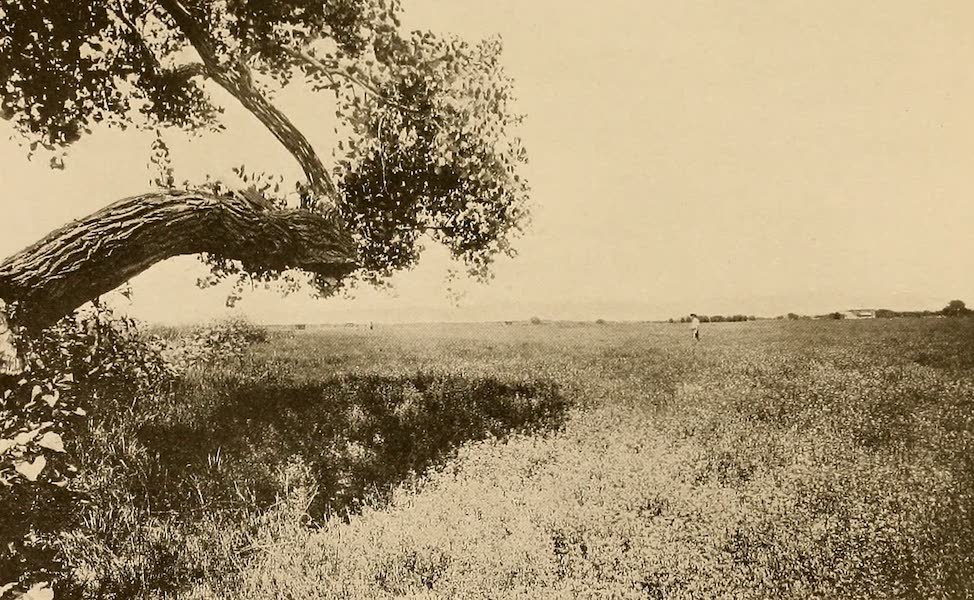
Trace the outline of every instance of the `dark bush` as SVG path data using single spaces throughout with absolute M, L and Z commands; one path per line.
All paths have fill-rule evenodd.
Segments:
M 80 470 L 76 463 L 79 440 L 86 435 L 88 413 L 98 414 L 101 421 L 111 421 L 134 408 L 138 401 L 173 383 L 160 354 L 130 320 L 117 318 L 107 309 L 98 307 L 78 317 L 67 317 L 35 337 L 22 342 L 28 370 L 20 380 L 4 382 L 0 419 L 0 507 L 0 579 L 4 584 L 18 582 L 24 589 L 39 579 L 54 581 L 68 568 L 57 550 L 57 539 L 80 519 L 87 493 L 74 479 Z

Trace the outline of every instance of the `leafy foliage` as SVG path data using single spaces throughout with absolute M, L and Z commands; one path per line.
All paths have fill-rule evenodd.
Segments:
M 162 124 L 193 128 L 212 124 L 215 112 L 200 88 L 184 74 L 166 66 L 166 61 L 181 49 L 178 37 L 164 26 L 153 3 L 140 0 L 124 0 L 115 3 L 77 2 L 70 0 L 4 0 L 0 5 L 0 107 L 5 118 L 12 120 L 16 129 L 30 140 L 32 149 L 39 144 L 50 149 L 71 144 L 98 123 L 124 128 L 128 123 L 147 125 Z
M 58 151 L 97 126 L 155 128 L 177 127 L 192 131 L 220 128 L 220 111 L 199 75 L 223 87 L 261 118 L 302 165 L 308 181 L 295 183 L 295 195 L 282 194 L 279 187 L 254 189 L 273 206 L 295 205 L 310 209 L 336 209 L 359 242 L 361 267 L 350 279 L 377 283 L 393 272 L 416 264 L 424 235 L 446 246 L 473 276 L 485 277 L 495 256 L 514 253 L 510 243 L 527 221 L 527 185 L 518 172 L 527 159 L 515 130 L 522 118 L 512 110 L 512 83 L 501 68 L 499 39 L 472 44 L 457 38 L 401 30 L 399 0 L 120 0 L 109 3 L 67 0 L 0 0 L 0 108 L 32 145 Z M 300 132 L 281 113 L 268 118 L 265 103 L 275 91 L 295 80 L 322 95 L 321 111 L 336 111 L 334 164 L 324 168 Z M 150 159 L 161 171 L 154 184 L 169 188 L 175 185 L 165 141 L 154 142 Z M 241 268 L 268 280 L 281 276 L 252 265 L 232 266 L 212 256 L 213 272 L 220 277 L 239 275 Z M 331 176 L 339 191 L 338 198 L 320 198 L 319 180 Z M 320 291 L 333 291 L 335 281 L 316 280 Z
M 5 389 L 0 407 L 0 505 L 4 506 L 0 514 L 0 585 L 36 583 L 21 578 L 49 578 L 59 570 L 59 561 L 50 544 L 51 540 L 64 526 L 66 519 L 65 510 L 76 497 L 67 487 L 78 470 L 65 451 L 65 443 L 70 441 L 75 428 L 85 413 L 74 401 L 72 380 L 66 377 L 52 378 L 46 373 L 32 373 Z
M 69 590 L 81 585 L 64 577 L 84 562 L 75 552 L 102 516 L 104 505 L 118 512 L 123 503 L 138 504 L 137 491 L 124 486 L 140 480 L 123 464 L 140 465 L 152 472 L 131 436 L 131 428 L 141 426 L 141 419 L 157 418 L 177 388 L 179 374 L 212 361 L 232 361 L 249 346 L 267 339 L 265 330 L 241 320 L 220 323 L 169 339 L 146 334 L 133 320 L 116 316 L 109 308 L 95 306 L 75 317 L 67 318 L 25 342 L 23 351 L 30 369 L 21 380 L 7 383 L 0 406 L 0 503 L 5 508 L 0 514 L 0 588 L 8 584 L 24 590 L 41 583 L 54 584 L 56 589 Z
M 966 316 L 974 314 L 974 311 L 966 307 L 965 303 L 961 300 L 951 300 L 941 311 L 942 314 L 946 316 Z
M 0 549 L 0 580 L 3 584 L 36 582 L 37 578 L 56 579 L 64 568 L 63 558 L 57 550 L 56 539 L 75 522 L 84 504 L 85 494 L 75 483 L 79 468 L 74 451 L 78 436 L 83 434 L 88 413 L 94 409 L 110 420 L 126 410 L 151 390 L 171 383 L 168 368 L 138 332 L 132 320 L 116 318 L 108 309 L 97 308 L 76 318 L 68 317 L 35 337 L 24 340 L 23 353 L 28 369 L 21 379 L 5 384 L 0 411 L 0 500 L 5 509 L 0 516 L 0 531 L 3 537 Z
M 160 355 L 170 370 L 176 374 L 183 374 L 189 369 L 217 361 L 227 361 L 237 358 L 250 346 L 264 342 L 268 339 L 266 330 L 243 319 L 235 318 L 206 326 L 195 328 L 191 331 L 158 341 Z
M 517 138 L 508 135 L 521 119 L 510 112 L 510 82 L 499 65 L 500 41 L 486 41 L 474 46 L 459 40 L 416 34 L 408 39 L 398 39 L 383 53 L 377 52 L 369 78 L 383 83 L 379 97 L 359 96 L 352 85 L 340 88 L 340 113 L 350 122 L 352 131 L 339 162 L 343 196 L 342 212 L 360 235 L 370 271 L 380 274 L 415 263 L 419 237 L 426 232 L 445 245 L 477 275 L 485 275 L 491 258 L 499 253 L 511 253 L 507 235 L 524 222 L 527 185 L 516 172 L 527 157 Z

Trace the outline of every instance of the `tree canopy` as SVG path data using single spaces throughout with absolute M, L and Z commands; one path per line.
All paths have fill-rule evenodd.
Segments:
M 965 302 L 961 300 L 957 299 L 950 301 L 941 311 L 942 314 L 946 316 L 966 316 L 974 313 L 971 309 L 967 308 Z
M 378 281 L 417 262 L 424 234 L 447 247 L 472 275 L 485 276 L 497 254 L 512 253 L 511 240 L 526 222 L 528 186 L 518 172 L 527 159 L 515 130 L 522 118 L 512 110 L 512 83 L 500 64 L 501 42 L 493 39 L 477 43 L 421 31 L 403 31 L 399 0 L 0 0 L 0 109 L 33 153 L 48 152 L 52 166 L 61 167 L 66 148 L 98 127 L 157 129 L 176 128 L 200 134 L 224 128 L 223 109 L 212 96 L 214 84 L 227 91 L 265 126 L 301 165 L 305 180 L 282 192 L 280 179 L 239 167 L 240 182 L 214 182 L 187 190 L 167 168 L 168 148 L 160 138 L 151 159 L 165 167 L 157 183 L 165 191 L 207 197 L 244 197 L 254 209 L 265 212 L 298 211 L 319 216 L 331 225 L 306 231 L 350 240 L 351 254 L 341 268 L 313 269 L 320 291 L 333 289 L 337 281 Z M 335 161 L 327 166 L 305 136 L 272 102 L 276 91 L 297 80 L 322 98 L 321 110 L 335 113 Z M 206 247 L 214 273 L 275 278 L 287 268 L 307 266 L 283 256 L 274 237 L 258 243 L 276 257 L 270 261 L 259 248 L 221 254 L 219 242 Z M 0 299 L 5 273 L 0 265 Z M 306 239 L 308 245 L 334 242 Z

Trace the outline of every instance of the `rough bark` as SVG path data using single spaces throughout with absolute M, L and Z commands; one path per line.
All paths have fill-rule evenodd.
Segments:
M 307 179 L 311 195 L 298 210 L 273 210 L 244 196 L 219 197 L 197 192 L 157 192 L 125 199 L 51 233 L 37 243 L 0 263 L 0 374 L 19 373 L 21 365 L 13 343 L 12 326 L 35 330 L 47 326 L 81 305 L 113 289 L 158 262 L 177 255 L 208 252 L 222 258 L 242 260 L 247 268 L 285 269 L 296 268 L 337 279 L 356 268 L 355 243 L 335 209 L 339 195 L 324 166 L 306 137 L 257 88 L 245 63 L 237 58 L 221 59 L 212 39 L 181 0 L 158 0 L 200 56 L 203 65 L 191 65 L 186 73 L 204 75 L 219 84 L 252 113 L 298 161 Z M 11 317 L 10 304 L 17 306 Z
M 33 245 L 0 263 L 0 300 L 16 304 L 15 324 L 32 330 L 47 326 L 86 302 L 113 289 L 158 262 L 177 255 L 208 253 L 224 258 L 242 260 L 247 267 L 274 269 L 295 268 L 330 277 L 341 277 L 355 268 L 355 244 L 343 225 L 334 218 L 299 209 L 283 210 L 271 209 L 241 195 L 223 197 L 197 192 L 172 191 L 147 194 L 120 200 L 89 216 L 60 228 Z

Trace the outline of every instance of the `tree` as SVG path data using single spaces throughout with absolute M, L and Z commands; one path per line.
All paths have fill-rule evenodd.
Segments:
M 972 310 L 967 308 L 964 302 L 960 300 L 951 300 L 940 312 L 945 316 L 966 316 L 974 314 Z
M 221 87 L 263 124 L 299 163 L 304 177 L 290 193 L 281 191 L 282 178 L 238 168 L 239 184 L 211 181 L 201 185 L 178 185 L 169 165 L 166 141 L 158 137 L 151 160 L 159 165 L 158 189 L 121 200 L 60 229 L 0 264 L 0 358 L 2 362 L 6 323 L 36 331 L 160 261 L 176 255 L 204 253 L 216 277 L 269 280 L 291 277 L 289 269 L 304 270 L 316 292 L 329 293 L 350 282 L 376 283 L 418 261 L 423 235 L 445 245 L 473 276 L 484 277 L 498 254 L 513 254 L 511 242 L 526 221 L 527 184 L 517 172 L 527 158 L 514 129 L 522 118 L 511 110 L 511 82 L 499 64 L 500 41 L 474 43 L 401 28 L 399 0 L 32 0 L 0 0 L 0 113 L 22 137 L 29 152 L 49 154 L 52 167 L 64 168 L 66 148 L 97 127 L 204 132 L 225 128 L 211 91 Z M 322 96 L 322 110 L 336 111 L 336 162 L 327 167 L 306 137 L 272 102 L 275 91 L 296 81 Z

